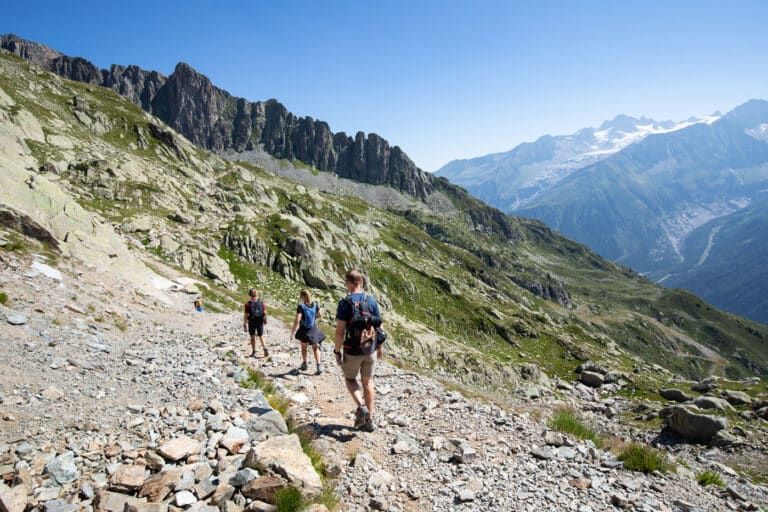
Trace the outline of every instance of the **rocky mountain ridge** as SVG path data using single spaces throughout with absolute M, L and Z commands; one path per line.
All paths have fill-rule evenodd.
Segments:
M 239 152 L 260 148 L 278 158 L 301 161 L 321 171 L 333 172 L 341 177 L 372 184 L 385 184 L 423 200 L 440 187 L 437 181 L 417 167 L 398 146 L 392 146 L 378 134 L 358 132 L 352 137 L 343 132 L 332 132 L 328 124 L 310 117 L 297 117 L 275 99 L 254 102 L 235 97 L 213 85 L 210 80 L 185 63 L 179 63 L 171 75 L 167 76 L 157 72 L 144 70 L 134 65 L 128 66 L 112 65 L 108 70 L 99 68 L 83 58 L 66 56 L 43 45 L 25 40 L 13 35 L 2 35 L 0 39 L 0 47 L 68 79 L 111 88 L 159 118 L 198 146 L 215 151 L 233 150 Z

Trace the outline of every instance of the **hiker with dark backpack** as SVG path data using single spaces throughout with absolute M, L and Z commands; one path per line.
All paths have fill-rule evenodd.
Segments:
M 334 353 L 337 364 L 341 367 L 347 388 L 357 406 L 354 424 L 356 428 L 370 432 L 374 430 L 373 414 L 374 410 L 375 392 L 373 377 L 375 361 L 383 356 L 383 345 L 385 337 L 381 328 L 382 321 L 379 307 L 374 297 L 364 292 L 364 276 L 357 270 L 351 270 L 345 274 L 345 285 L 349 294 L 339 302 L 337 309 Z M 362 385 L 362 400 L 360 395 L 361 383 Z M 358 374 L 361 382 L 357 383 Z
M 267 311 L 266 304 L 261 300 L 259 292 L 254 289 L 249 289 L 249 300 L 244 303 L 244 312 L 243 325 L 244 331 L 249 332 L 252 352 L 250 357 L 255 357 L 256 351 L 256 336 L 258 335 L 263 351 L 264 357 L 268 357 L 269 353 L 264 340 L 264 328 L 267 323 Z
M 312 346 L 314 356 L 316 363 L 316 374 L 320 375 L 323 369 L 320 357 L 320 345 L 325 338 L 324 334 L 317 325 L 317 321 L 321 316 L 321 310 L 317 303 L 312 301 L 311 293 L 307 290 L 300 291 L 300 301 L 297 307 L 296 314 L 291 331 L 291 337 L 294 337 L 301 342 L 301 350 L 302 362 L 300 368 L 301 371 L 306 371 L 308 367 L 307 360 L 308 346 Z

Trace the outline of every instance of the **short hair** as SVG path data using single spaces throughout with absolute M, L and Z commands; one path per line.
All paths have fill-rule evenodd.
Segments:
M 251 298 L 256 298 L 260 296 L 259 291 L 254 288 L 250 288 L 248 294 Z
M 306 289 L 305 289 L 300 292 L 300 297 L 304 300 L 306 304 L 311 304 L 312 302 L 312 296 L 310 291 Z
M 361 286 L 364 282 L 364 276 L 358 269 L 353 269 L 346 272 L 345 277 L 345 282 L 353 283 Z

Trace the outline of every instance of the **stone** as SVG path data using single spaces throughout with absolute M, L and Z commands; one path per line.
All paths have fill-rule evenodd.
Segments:
M 581 490 L 585 490 L 589 489 L 592 485 L 591 480 L 584 478 L 574 478 L 569 480 L 569 484 L 577 489 Z
M 275 505 L 263 502 L 258 500 L 254 500 L 245 508 L 245 512 L 274 512 L 278 509 Z
M 12 314 L 7 316 L 6 320 L 8 324 L 12 325 L 19 326 L 26 324 L 28 320 L 26 316 L 21 314 Z
M 80 505 L 75 503 L 70 503 L 62 499 L 53 499 L 55 500 L 50 500 L 44 503 L 42 508 L 44 512 L 76 512 L 80 510 Z
M 156 471 L 161 471 L 165 464 L 165 461 L 162 457 L 152 450 L 148 450 L 144 455 L 147 467 L 151 470 Z
M 181 507 L 186 507 L 193 504 L 197 502 L 197 499 L 190 491 L 184 490 L 177 493 L 174 497 L 174 502 L 176 506 Z
M 580 375 L 580 382 L 588 386 L 593 387 L 599 387 L 603 385 L 604 381 L 604 376 L 600 373 L 589 371 L 583 371 Z
M 124 510 L 124 512 L 168 512 L 169 505 L 166 503 L 149 503 L 138 502 L 134 503 L 126 503 Z
M 180 474 L 178 470 L 166 470 L 151 476 L 145 480 L 138 493 L 138 497 L 146 497 L 149 502 L 161 502 L 173 491 L 179 479 Z
M 471 502 L 475 500 L 476 496 L 472 490 L 465 488 L 461 488 L 458 493 L 457 498 L 458 502 L 461 503 Z
M 53 458 L 45 467 L 46 470 L 57 483 L 61 484 L 65 484 L 75 481 L 79 476 L 79 472 L 76 466 L 73 452 L 66 452 Z
M 748 405 L 752 403 L 752 399 L 747 393 L 739 391 L 729 390 L 725 390 L 723 394 L 724 398 L 733 406 Z
M 250 439 L 250 435 L 246 429 L 234 426 L 230 426 L 224 436 L 219 442 L 220 445 L 228 450 L 230 454 L 238 454 L 244 445 L 248 443 Z
M 270 406 L 263 394 L 259 391 L 254 397 L 254 401 L 249 407 L 245 428 L 253 439 L 259 439 L 264 432 L 273 435 L 288 434 L 288 429 L 285 420 L 281 414 Z
M 186 436 L 182 436 L 166 442 L 158 448 L 158 452 L 166 459 L 174 462 L 188 457 L 191 455 L 199 453 L 202 445 L 197 441 Z
M 229 480 L 229 484 L 237 487 L 241 487 L 253 480 L 259 477 L 259 473 L 251 468 L 245 468 L 240 470 L 233 476 Z
M 536 447 L 532 448 L 530 452 L 533 457 L 542 460 L 549 460 L 555 458 L 555 452 L 551 448 L 544 446 L 546 447 Z
M 695 399 L 695 405 L 702 409 L 714 409 L 723 411 L 728 410 L 733 410 L 733 408 L 725 399 L 709 396 L 703 396 Z
M 141 488 L 145 479 L 145 466 L 130 464 L 122 464 L 117 469 L 110 477 L 110 486 L 115 490 L 131 490 Z
M 386 470 L 381 469 L 374 472 L 369 475 L 367 483 L 367 489 L 369 493 L 375 494 L 381 490 L 390 486 L 395 480 L 394 476 Z
M 227 483 L 220 483 L 216 488 L 212 494 L 209 500 L 210 504 L 218 507 L 222 504 L 225 503 L 233 497 L 236 491 L 235 487 Z
M 199 500 L 203 500 L 207 498 L 212 494 L 213 494 L 217 487 L 217 483 L 210 478 L 206 478 L 197 484 L 194 488 L 194 492 Z
M 272 470 L 288 479 L 292 484 L 302 488 L 308 494 L 318 493 L 323 486 L 320 477 L 312 465 L 311 461 L 302 449 L 297 434 L 291 434 L 272 437 L 256 445 L 252 450 L 258 465 Z
M 690 406 L 676 405 L 661 411 L 661 415 L 665 420 L 667 426 L 674 432 L 684 438 L 692 441 L 701 442 L 709 442 L 716 433 L 720 431 L 728 428 L 728 421 L 724 418 L 704 414 L 700 413 L 698 408 Z
M 27 505 L 27 490 L 24 485 L 19 485 L 0 492 L 0 512 L 24 512 Z
M 115 492 L 102 490 L 97 493 L 95 500 L 95 505 L 94 510 L 97 512 L 123 512 L 127 505 L 132 505 L 145 503 L 145 500 L 132 497 L 128 495 Z
M 679 389 L 671 388 L 663 388 L 659 390 L 659 395 L 664 399 L 673 401 L 678 402 L 687 402 L 693 400 L 693 396 L 690 395 Z
M 554 431 L 549 431 L 545 432 L 544 440 L 547 445 L 559 447 L 565 445 L 565 437 L 561 433 Z
M 285 487 L 285 483 L 279 478 L 271 476 L 263 476 L 252 480 L 242 487 L 241 492 L 245 497 L 258 500 L 269 503 L 274 503 L 275 493 L 282 488 Z
M 44 390 L 41 394 L 46 400 L 52 401 L 56 401 L 60 400 L 65 396 L 63 392 L 59 389 L 54 386 L 50 386 Z

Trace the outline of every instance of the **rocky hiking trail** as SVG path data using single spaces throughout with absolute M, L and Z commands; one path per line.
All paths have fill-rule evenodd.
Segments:
M 553 396 L 531 401 L 498 395 L 486 401 L 466 396 L 435 380 L 382 361 L 377 367 L 376 432 L 366 434 L 352 429 L 353 406 L 327 343 L 323 356 L 326 371 L 317 377 L 310 352 L 310 371 L 299 372 L 299 347 L 285 326 L 272 317 L 267 329 L 270 358 L 248 358 L 247 337 L 242 331 L 240 314 L 193 313 L 190 294 L 166 291 L 165 300 L 131 292 L 109 276 L 70 269 L 63 264 L 54 270 L 40 257 L 10 257 L 0 269 L 0 283 L 10 299 L 0 310 L 0 511 L 21 512 L 37 508 L 44 512 L 179 512 L 250 512 L 274 510 L 280 489 L 293 485 L 309 495 L 320 493 L 323 486 L 334 489 L 341 510 L 570 510 L 583 512 L 617 510 L 748 510 L 765 501 L 765 490 L 727 473 L 728 490 L 700 487 L 683 466 L 675 473 L 646 475 L 625 470 L 611 452 L 547 429 L 546 418 L 559 403 Z M 290 403 L 288 423 L 270 404 L 262 389 L 242 387 L 251 379 L 247 366 L 271 379 L 271 386 Z M 324 482 L 301 447 L 295 430 L 308 432 L 323 460 Z M 688 461 L 697 467 L 710 467 L 719 457 L 714 448 Z

